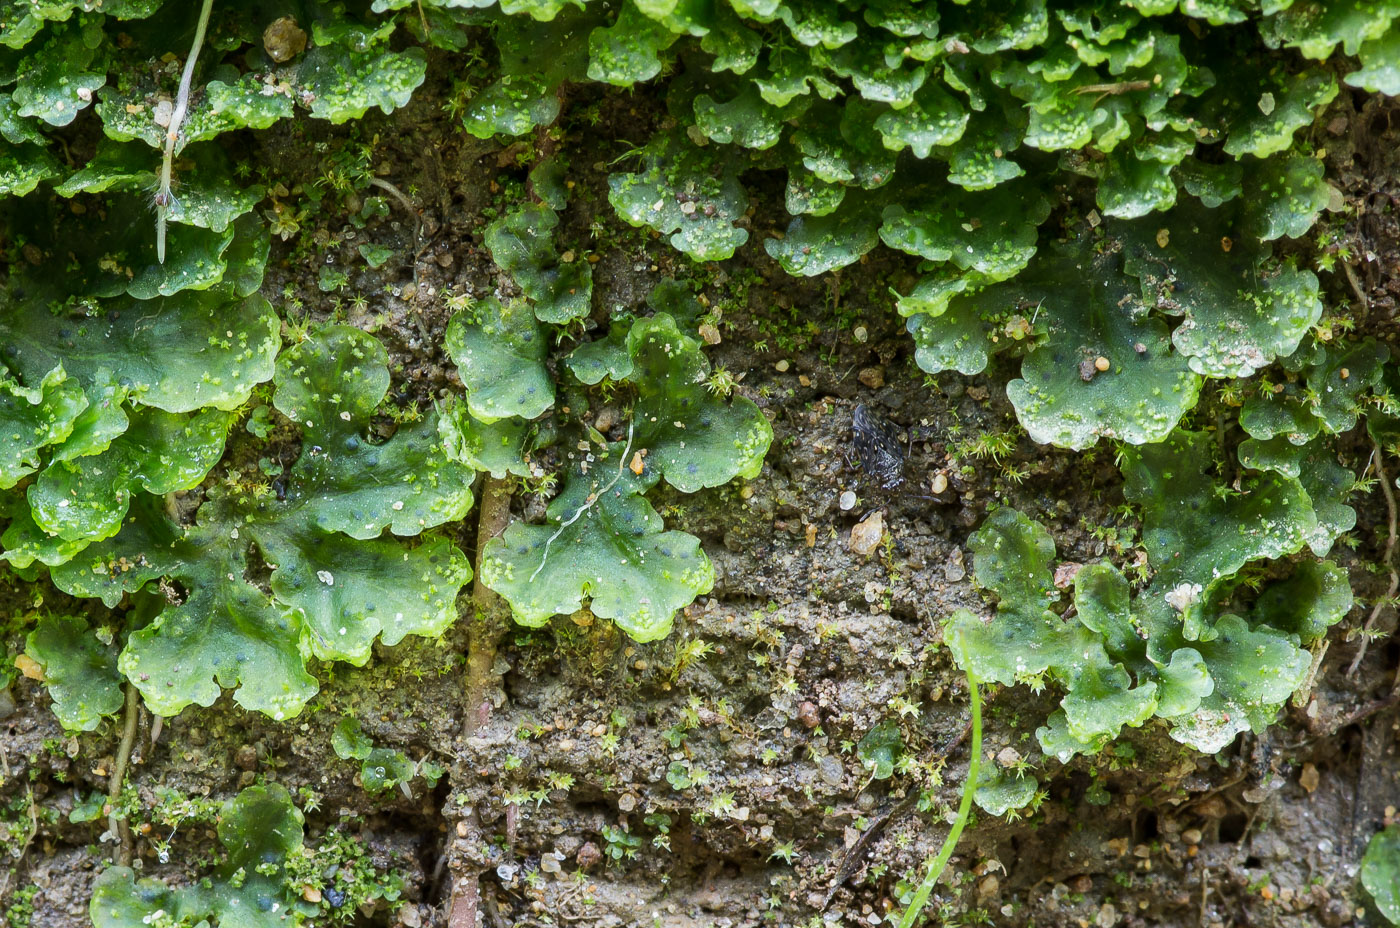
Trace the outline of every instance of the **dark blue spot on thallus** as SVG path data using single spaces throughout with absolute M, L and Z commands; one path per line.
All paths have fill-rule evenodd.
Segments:
M 658 550 L 661 555 L 666 558 L 670 558 L 674 557 L 672 550 L 666 547 L 659 547 Z
M 688 464 L 686 470 L 688 474 L 698 474 L 699 469 L 698 465 L 692 462 Z
M 344 449 L 349 452 L 354 452 L 360 447 L 361 441 L 358 436 L 351 436 L 344 441 Z

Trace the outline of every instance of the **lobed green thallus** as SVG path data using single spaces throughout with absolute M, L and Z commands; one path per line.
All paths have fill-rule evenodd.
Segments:
M 1116 448 L 1129 502 L 1140 513 L 1150 577 L 1135 585 L 1108 562 L 1080 569 L 1067 607 L 1052 584 L 1056 547 L 1045 528 L 1010 507 L 993 511 L 972 538 L 977 582 L 999 599 L 990 620 L 962 611 L 947 621 L 974 682 L 1060 686 L 1061 706 L 1037 732 L 1044 753 L 1066 760 L 1159 717 L 1177 740 L 1209 753 L 1266 724 L 1310 670 L 1310 648 L 1352 605 L 1345 571 L 1322 558 L 1354 524 L 1355 471 L 1338 458 L 1338 437 L 1364 423 L 1384 454 L 1396 443 L 1388 347 L 1359 336 L 1301 257 L 1324 211 L 1344 206 L 1309 128 L 1343 88 L 1400 95 L 1400 6 L 1391 0 L 1180 3 L 1176 0 L 1020 0 L 1007 4 L 873 0 L 479 0 L 376 0 L 367 7 L 291 2 L 275 18 L 243 3 L 216 1 L 174 150 L 174 200 L 159 206 L 168 227 L 160 249 L 150 219 L 171 105 L 200 11 L 159 0 L 0 0 L 0 207 L 7 279 L 0 300 L 0 556 L 17 572 L 113 610 L 38 616 L 26 643 L 66 727 L 88 730 L 119 709 L 124 678 L 163 716 L 231 691 L 239 705 L 286 719 L 316 692 L 312 660 L 368 661 L 373 643 L 443 632 L 472 570 L 445 530 L 470 515 L 477 475 L 561 486 L 541 525 L 519 522 L 485 547 L 481 576 L 528 626 L 587 606 L 641 642 L 667 635 L 676 612 L 714 583 L 700 539 L 667 527 L 645 494 L 660 481 L 688 494 L 759 476 L 773 430 L 753 402 L 718 388 L 697 336 L 707 314 L 685 282 L 660 282 L 639 315 L 595 308 L 593 270 L 570 240 L 570 140 L 588 129 L 566 86 L 640 87 L 667 112 L 607 167 L 607 199 L 621 221 L 649 228 L 699 265 L 762 251 L 793 276 L 837 272 L 878 250 L 914 271 L 891 297 L 923 372 L 1010 372 L 1006 395 L 1031 440 L 1075 451 Z M 547 132 L 560 147 L 530 173 L 531 202 L 512 202 L 483 229 L 486 247 L 515 290 L 461 304 L 444 343 L 464 390 L 423 413 L 393 406 L 387 352 L 373 335 L 343 325 L 307 326 L 262 293 L 272 240 L 300 234 L 291 194 L 235 156 L 237 135 L 304 118 L 342 124 L 405 107 L 436 64 L 470 69 L 441 116 L 482 140 Z M 363 164 L 332 151 L 326 189 L 383 192 L 368 146 Z M 605 436 L 577 411 L 617 396 L 624 414 Z M 1243 574 L 1267 563 L 1277 580 L 1251 592 Z M 374 270 L 389 258 L 377 243 L 358 252 Z M 349 278 L 322 270 L 326 290 Z M 778 180 L 781 206 L 762 196 Z

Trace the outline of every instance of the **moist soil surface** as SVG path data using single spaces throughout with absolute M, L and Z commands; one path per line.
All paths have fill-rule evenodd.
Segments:
M 504 149 L 463 135 L 441 114 L 450 86 L 424 87 L 407 110 L 343 131 L 303 125 L 262 134 L 242 153 L 269 181 L 268 216 L 280 231 L 264 291 L 286 319 L 341 320 L 374 332 L 390 349 L 396 403 L 422 405 L 462 389 L 443 347 L 450 294 L 512 294 L 481 242 L 484 223 L 527 194 L 527 170 L 546 153 L 566 156 L 574 189 L 556 240 L 577 259 L 594 262 L 594 324 L 618 312 L 646 313 L 645 296 L 661 279 L 687 280 L 722 321 L 709 355 L 770 418 L 775 438 L 760 476 L 689 496 L 660 489 L 651 498 L 668 523 L 699 536 L 716 569 L 715 589 L 683 612 L 669 638 L 638 645 L 587 612 L 501 633 L 486 691 L 491 711 L 467 737 L 466 621 L 438 640 L 379 647 L 367 667 L 320 666 L 321 694 L 297 720 L 276 724 L 224 700 L 162 722 L 140 710 L 127 794 L 134 858 L 144 875 L 177 885 L 198 879 L 214 843 L 209 821 L 169 831 L 158 811 L 173 795 L 223 801 L 254 781 L 285 784 L 306 810 L 308 844 L 352 836 L 377 868 L 403 880 L 401 899 L 338 914 L 354 925 L 446 926 L 454 895 L 476 880 L 484 926 L 615 926 L 879 925 L 945 838 L 968 766 L 969 690 L 941 642 L 941 621 L 958 608 L 989 616 L 993 607 L 973 585 L 968 538 L 991 508 L 1012 504 L 1051 529 L 1062 567 L 1108 560 L 1128 569 L 1142 564 L 1137 515 L 1125 506 L 1111 448 L 1076 455 L 1035 445 L 1018 426 L 1004 391 L 1014 360 L 972 377 L 922 374 L 889 293 L 913 281 L 914 264 L 881 248 L 840 274 L 794 280 L 765 255 L 761 242 L 783 224 L 781 177 L 751 176 L 750 242 L 729 262 L 698 266 L 649 233 L 622 225 L 606 202 L 608 166 L 666 117 L 661 106 L 638 95 L 572 99 L 557 130 Z M 1333 925 L 1376 922 L 1355 879 L 1366 842 L 1398 807 L 1395 611 L 1379 609 L 1368 649 L 1351 675 L 1371 608 L 1359 605 L 1331 633 L 1317 676 L 1268 730 L 1206 757 L 1175 743 L 1158 724 L 1130 731 L 1104 754 L 1063 765 L 1041 754 L 1034 736 L 1059 695 L 1020 687 L 985 692 L 985 764 L 1039 781 L 1032 806 L 1000 819 L 977 810 L 929 904 L 933 925 Z M 92 882 L 114 852 L 105 817 L 74 823 L 68 815 L 93 793 L 106 794 L 122 720 L 75 738 L 59 728 L 42 686 L 24 678 L 0 696 L 2 845 L 9 851 L 0 911 L 35 928 L 85 925 Z M 1344 202 L 1326 218 L 1339 259 L 1323 278 L 1330 303 L 1348 302 L 1364 330 L 1396 346 L 1400 271 L 1400 107 L 1344 91 L 1311 131 Z M 363 788 L 358 765 L 332 752 L 332 729 L 350 715 L 377 744 L 444 767 L 445 775 L 374 794 Z M 1359 524 L 1331 556 L 1350 571 L 1358 602 L 1373 603 L 1388 585 L 1382 554 L 1392 523 L 1380 492 L 1354 500 Z M 908 452 L 901 484 L 886 490 L 857 467 L 849 424 L 858 403 L 895 425 Z M 420 212 L 384 195 L 386 210 L 364 209 L 381 188 L 345 192 L 323 181 L 343 151 L 357 151 Z M 904 742 L 893 775 L 877 779 L 862 762 L 861 738 L 893 719 Z M 8 612 L 91 607 L 11 576 L 0 589 Z M 615 406 L 594 394 L 586 418 L 620 440 Z M 539 521 L 549 495 L 518 490 L 513 516 Z M 1344 446 L 1344 463 L 1360 474 L 1372 450 L 1361 429 Z M 880 519 L 885 535 L 868 554 L 852 550 L 852 530 Z M 450 530 L 473 559 L 479 543 L 475 516 Z M 377 269 L 358 257 L 366 243 L 394 249 Z M 345 273 L 344 286 L 324 292 L 325 268 Z

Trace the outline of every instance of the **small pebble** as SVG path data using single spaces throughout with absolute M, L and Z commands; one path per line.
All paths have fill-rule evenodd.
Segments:
M 872 389 L 878 389 L 884 386 L 885 382 L 884 368 L 879 366 L 863 368 L 859 373 L 858 378 L 862 384 Z
M 948 479 L 945 474 L 939 473 L 934 475 L 931 486 L 932 493 L 936 495 L 941 494 L 947 490 L 948 486 Z
M 945 579 L 951 582 L 959 582 L 966 578 L 966 568 L 963 554 L 960 549 L 955 548 L 950 555 L 944 570 Z
M 779 372 L 783 373 L 788 371 L 790 367 L 790 362 L 785 359 L 777 361 L 774 368 Z
M 866 343 L 868 339 L 868 332 L 865 326 L 861 325 L 857 325 L 853 331 L 853 337 L 856 342 L 860 344 Z
M 605 434 L 618 422 L 618 408 L 609 405 L 602 408 L 599 412 L 594 423 L 594 428 L 599 432 Z
M 820 723 L 820 715 L 817 706 L 813 703 L 809 701 L 805 701 L 798 707 L 797 718 L 807 729 L 816 728 Z
M 251 771 L 257 767 L 258 757 L 256 748 L 252 745 L 245 744 L 238 749 L 235 755 L 234 761 L 236 766 L 242 770 Z
M 849 511 L 854 508 L 856 501 L 856 494 L 851 490 L 845 490 L 840 494 L 839 501 L 839 506 L 842 511 Z
M 1098 372 L 1105 372 L 1109 370 L 1110 366 L 1110 360 L 1103 356 L 1100 356 L 1095 359 L 1094 365 Z
M 852 528 L 849 544 L 851 550 L 855 553 L 866 556 L 872 554 L 879 546 L 884 534 L 883 514 L 878 510 Z
M 308 35 L 298 24 L 295 18 L 290 16 L 284 16 L 272 22 L 264 31 L 262 36 L 265 53 L 276 63 L 284 63 L 299 54 L 306 48 Z
M 589 841 L 580 846 L 575 856 L 576 862 L 580 868 L 587 869 L 602 861 L 603 855 L 595 843 Z
M 43 682 L 45 678 L 43 667 L 29 655 L 21 653 L 14 658 L 14 665 L 26 678 Z

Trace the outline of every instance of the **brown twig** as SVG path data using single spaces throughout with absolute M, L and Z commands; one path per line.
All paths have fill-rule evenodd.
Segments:
M 1395 495 L 1383 465 L 1383 454 L 1379 444 L 1373 442 L 1375 463 L 1378 480 L 1386 501 L 1388 516 L 1388 533 L 1383 560 L 1389 570 L 1390 580 L 1385 597 L 1376 602 L 1362 630 L 1360 646 L 1346 673 L 1347 678 L 1354 678 L 1366 652 L 1372 630 L 1383 608 L 1392 602 L 1400 585 L 1400 574 L 1395 570 L 1393 558 L 1397 540 L 1397 505 Z
M 488 725 L 491 711 L 490 691 L 494 678 L 493 670 L 499 641 L 510 621 L 509 605 L 482 581 L 482 563 L 486 544 L 504 531 L 510 522 L 511 484 L 508 478 L 497 479 L 487 474 L 484 478 L 477 529 L 475 574 L 470 607 L 464 707 L 463 736 L 468 739 Z M 454 878 L 448 917 L 449 928 L 476 928 L 481 905 L 480 874 L 469 865 Z M 469 843 L 484 847 L 479 814 L 474 810 L 463 821 L 467 830 L 463 836 Z
M 1074 92 L 1078 94 L 1099 93 L 1107 95 L 1116 95 L 1139 90 L 1146 90 L 1152 86 L 1152 82 L 1148 80 L 1138 80 L 1121 82 L 1093 84 L 1085 85 L 1075 88 Z
M 139 708 L 138 690 L 128 681 L 124 714 L 124 729 L 109 782 L 108 802 L 109 808 L 108 823 L 110 832 L 119 838 L 119 843 L 114 853 L 114 863 L 120 866 L 129 866 L 133 855 L 133 842 L 129 825 L 126 820 L 117 816 L 116 804 L 121 791 L 130 757 L 134 746 Z
M 1198 912 L 1198 923 L 1199 928 L 1205 928 L 1206 922 L 1206 911 L 1209 886 L 1207 880 L 1209 870 L 1209 866 L 1204 866 L 1201 871 L 1200 880 L 1200 894 Z
M 1353 268 L 1350 263 L 1343 261 L 1341 265 L 1343 269 L 1344 274 L 1358 299 L 1361 307 L 1364 313 L 1369 313 L 1369 302 Z
M 413 218 L 416 224 L 415 239 L 421 246 L 423 239 L 423 220 L 417 205 L 402 191 L 395 185 L 385 179 L 375 176 L 370 176 L 368 183 L 390 194 Z
M 829 906 L 837 890 L 857 871 L 860 858 L 865 850 L 884 829 L 888 822 L 900 817 L 916 804 L 920 797 L 920 792 L 914 791 L 895 806 L 875 819 L 844 854 L 835 876 L 830 883 L 824 905 Z M 959 734 L 941 749 L 926 755 L 924 761 L 929 763 L 934 755 L 946 759 L 966 741 L 972 730 L 972 723 L 970 719 Z
M 484 479 L 477 534 L 475 573 L 471 601 L 472 614 L 469 621 L 465 716 L 463 734 L 468 738 L 485 725 L 490 716 L 490 703 L 487 694 L 492 678 L 491 669 L 495 661 L 497 643 L 510 621 L 509 607 L 501 597 L 487 587 L 482 578 L 482 561 L 487 542 L 504 532 L 510 521 L 511 485 L 508 478 L 497 479 L 488 474 Z

